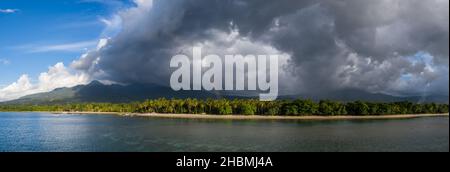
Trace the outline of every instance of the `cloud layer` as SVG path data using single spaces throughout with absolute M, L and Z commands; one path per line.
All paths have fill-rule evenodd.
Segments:
M 449 2 L 445 0 L 382 0 L 378 1 L 340 0 L 305 1 L 289 0 L 270 1 L 266 0 L 180 0 L 165 1 L 160 0 L 137 0 L 137 7 L 122 11 L 118 14 L 122 20 L 121 32 L 115 37 L 109 40 L 105 48 L 93 51 L 74 63 L 73 67 L 91 73 L 101 73 L 104 79 L 125 83 L 133 83 L 137 82 L 167 84 L 170 72 L 168 62 L 172 56 L 195 45 L 214 45 L 207 48 L 217 54 L 228 53 L 259 54 L 263 51 L 236 44 L 232 41 L 244 39 L 249 43 L 269 47 L 279 52 L 289 54 L 290 58 L 289 63 L 284 66 L 287 76 L 281 77 L 289 80 L 289 85 L 283 85 L 287 92 L 321 92 L 345 88 L 355 88 L 375 92 L 382 92 L 400 95 L 430 93 L 448 94 L 448 76 L 449 54 L 448 50 L 449 34 Z M 221 35 L 230 35 L 237 30 L 239 38 L 229 41 Z

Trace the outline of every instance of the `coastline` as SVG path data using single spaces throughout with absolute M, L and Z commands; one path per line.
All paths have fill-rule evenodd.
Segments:
M 406 119 L 428 117 L 449 117 L 449 113 L 441 114 L 412 114 L 390 115 L 383 115 L 361 116 L 299 116 L 267 116 L 253 115 L 249 116 L 243 115 L 219 115 L 197 114 L 171 114 L 149 113 L 130 113 L 108 112 L 44 112 L 42 113 L 65 114 L 97 115 L 113 115 L 135 117 L 163 118 L 180 119 L 206 119 L 239 120 L 365 120 L 388 119 Z

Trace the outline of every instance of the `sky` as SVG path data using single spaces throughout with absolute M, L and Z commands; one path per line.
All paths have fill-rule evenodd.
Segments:
M 0 89 L 4 88 L 11 85 L 24 75 L 28 76 L 31 83 L 38 83 L 41 73 L 46 72 L 50 67 L 54 67 L 58 63 L 69 64 L 74 60 L 80 57 L 80 55 L 97 46 L 100 39 L 109 37 L 114 35 L 114 31 L 108 30 L 110 18 L 119 10 L 134 5 L 133 1 L 105 0 L 41 0 L 37 1 L 21 0 L 0 0 Z M 47 91 L 55 88 L 36 89 L 29 93 Z M 6 99 L 16 98 L 24 94 L 13 95 L 9 93 L 12 97 Z M 18 91 L 25 91 L 26 95 L 26 89 L 15 89 Z M 4 94 L 8 93 L 3 93 L 3 97 L 11 97 Z M 0 102 L 2 99 L 2 94 L 0 91 Z M 68 85 L 61 82 L 61 86 Z M 67 84 L 70 86 L 74 84 Z
M 101 20 L 108 17 L 117 9 L 119 4 L 108 3 L 99 1 L 65 0 L 41 0 L 37 1 L 21 0 L 0 0 L 0 28 L 0 72 L 2 76 L 0 80 L 0 86 L 4 86 L 17 80 L 22 74 L 26 73 L 35 78 L 40 73 L 46 70 L 57 62 L 69 63 L 80 56 L 80 54 L 95 46 L 100 38 L 107 35 L 101 35 L 106 25 Z M 11 11 L 9 13 L 5 12 L 7 10 Z
M 280 94 L 323 93 L 343 89 L 357 89 L 375 93 L 382 93 L 399 96 L 416 95 L 448 95 L 449 51 L 449 0 L 379 0 L 375 1 L 347 0 L 280 0 L 276 1 L 266 0 L 86 0 L 42 0 L 38 1 L 18 0 L 0 0 L 0 101 L 10 100 L 29 94 L 48 91 L 60 87 L 68 87 L 87 83 L 93 80 L 100 80 L 106 83 L 148 83 L 167 85 L 172 71 L 169 67 L 170 57 L 179 52 L 189 54 L 189 50 L 194 46 L 201 46 L 206 53 L 223 54 L 282 54 L 282 69 L 280 75 Z

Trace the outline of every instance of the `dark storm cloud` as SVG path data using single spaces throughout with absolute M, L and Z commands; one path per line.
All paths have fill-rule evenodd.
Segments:
M 129 83 L 137 82 L 167 84 L 170 74 L 169 61 L 172 56 L 180 52 L 184 53 L 184 48 L 211 41 L 217 49 L 227 49 L 234 44 L 222 43 L 217 33 L 222 32 L 230 34 L 236 29 L 239 33 L 239 37 L 247 38 L 256 44 L 272 46 L 281 52 L 287 53 L 292 57 L 284 67 L 291 73 L 281 78 L 290 80 L 283 88 L 302 92 L 323 91 L 345 88 L 357 88 L 375 92 L 386 92 L 394 94 L 412 94 L 424 92 L 448 94 L 448 89 L 449 41 L 449 0 L 301 0 L 155 0 L 151 5 L 141 2 L 138 7 L 121 12 L 122 24 L 121 32 L 109 41 L 104 48 L 92 52 L 74 63 L 74 67 L 116 82 Z M 241 52 L 260 54 L 259 50 L 242 48 Z M 416 54 L 424 54 L 432 57 L 430 61 Z
M 448 1 L 438 0 L 423 1 L 417 0 L 383 0 L 377 1 L 342 0 L 338 1 L 333 1 L 327 5 L 335 18 L 337 36 L 353 49 L 362 55 L 367 56 L 373 56 L 379 58 L 385 58 L 391 56 L 395 53 L 406 55 L 414 54 L 418 51 L 427 51 L 437 56 L 448 59 L 448 18 Z

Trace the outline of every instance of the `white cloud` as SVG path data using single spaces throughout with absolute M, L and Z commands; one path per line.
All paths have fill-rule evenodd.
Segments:
M 15 13 L 19 11 L 18 9 L 0 9 L 0 13 Z
M 98 44 L 96 40 L 91 40 L 93 41 L 85 41 L 69 43 L 64 44 L 44 45 L 27 45 L 15 47 L 15 48 L 24 50 L 28 52 L 29 53 L 34 53 L 53 52 L 78 52 L 94 47 Z
M 101 50 L 107 46 L 109 39 L 105 38 L 104 39 L 100 39 L 97 45 L 97 48 L 89 51 L 84 54 L 82 54 L 80 58 L 72 62 L 73 63 L 69 66 L 72 68 L 79 70 L 84 70 L 89 71 L 87 72 L 92 74 L 90 75 L 95 75 L 95 72 L 91 72 L 95 70 L 95 66 L 101 58 L 101 57 L 99 54 L 100 50 Z
M 118 15 L 114 15 L 114 16 L 108 19 L 104 18 L 101 18 L 98 20 L 106 26 L 104 29 L 102 33 L 102 37 L 113 37 L 120 32 L 122 25 L 122 18 Z
M 17 81 L 4 88 L 0 90 L 0 101 L 5 101 L 14 99 L 22 96 L 26 94 L 23 93 L 28 93 L 33 87 L 28 76 L 29 75 L 22 75 Z
M 15 82 L 5 87 L 0 89 L 0 102 L 4 101 L 13 100 L 27 95 L 45 92 L 51 91 L 57 88 L 68 87 L 72 87 L 77 85 L 86 84 L 90 81 L 90 77 L 83 73 L 79 73 L 72 71 L 65 67 L 64 63 L 57 63 L 56 65 L 49 67 L 48 71 L 40 74 L 39 78 L 37 83 L 32 83 L 28 75 L 23 75 Z

